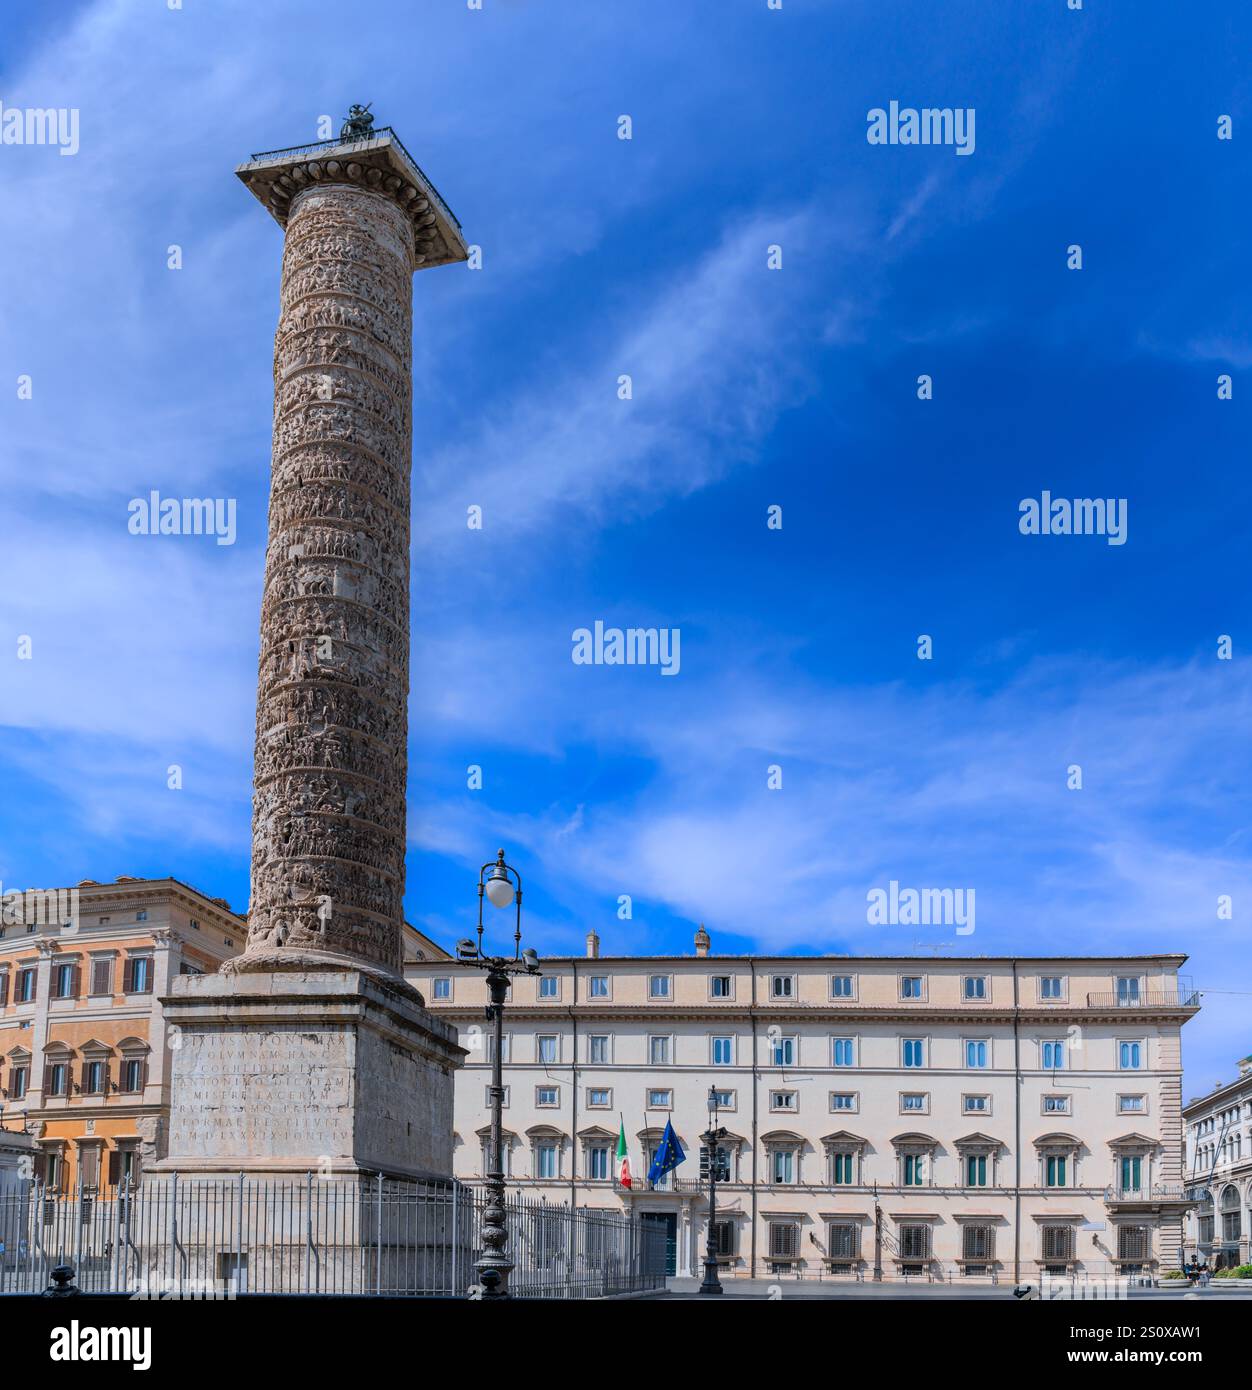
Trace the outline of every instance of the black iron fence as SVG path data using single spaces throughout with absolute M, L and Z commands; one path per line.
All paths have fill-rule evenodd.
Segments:
M 249 1294 L 387 1295 L 474 1298 L 484 1193 L 460 1183 L 334 1178 L 307 1175 L 301 1180 L 147 1178 L 140 1186 L 63 1194 L 29 1182 L 0 1194 L 0 1294 L 40 1292 L 57 1265 L 71 1264 L 83 1292 L 183 1298 L 226 1298 Z M 665 1287 L 664 1234 L 633 1215 L 511 1197 L 507 1203 L 510 1252 L 516 1264 L 509 1284 L 513 1296 L 580 1299 L 648 1291 Z

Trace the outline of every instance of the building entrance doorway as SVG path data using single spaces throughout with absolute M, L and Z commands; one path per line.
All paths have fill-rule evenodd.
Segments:
M 664 1273 L 668 1276 L 676 1275 L 677 1257 L 677 1214 L 670 1212 L 644 1212 L 640 1214 L 642 1223 L 660 1228 L 664 1234 Z

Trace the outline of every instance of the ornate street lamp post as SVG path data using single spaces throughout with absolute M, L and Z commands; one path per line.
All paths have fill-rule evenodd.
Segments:
M 502 848 L 495 861 L 484 864 L 479 874 L 477 940 L 466 939 L 457 944 L 458 960 L 485 969 L 490 1002 L 485 1013 L 492 1025 L 491 1122 L 486 1183 L 487 1198 L 481 1235 L 483 1253 L 476 1265 L 483 1301 L 508 1298 L 508 1278 L 514 1266 L 508 1251 L 502 1140 L 502 1109 L 503 1105 L 502 1056 L 504 1007 L 512 975 L 541 974 L 537 953 L 531 948 L 521 949 L 521 914 L 522 892 L 520 874 L 505 862 Z M 514 955 L 510 957 L 488 955 L 483 948 L 483 896 L 495 907 L 503 909 L 515 903 Z
M 720 1281 L 716 1242 L 716 1186 L 719 1175 L 719 1143 L 726 1137 L 727 1131 L 718 1125 L 718 1095 L 715 1087 L 710 1087 L 708 1098 L 709 1128 L 702 1136 L 708 1158 L 709 1202 L 704 1277 L 698 1292 L 702 1295 L 723 1295 L 723 1287 Z
M 873 1282 L 882 1282 L 883 1278 L 882 1253 L 883 1229 L 881 1208 L 879 1202 L 879 1194 L 877 1184 L 873 1187 L 875 1232 L 874 1255 Z

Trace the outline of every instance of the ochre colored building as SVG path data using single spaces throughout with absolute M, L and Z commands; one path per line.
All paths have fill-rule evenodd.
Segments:
M 127 1179 L 138 1183 L 146 1166 L 165 1155 L 170 1101 L 170 1052 L 179 1042 L 167 1025 L 160 1001 L 178 974 L 210 973 L 244 949 L 247 921 L 223 899 L 210 897 L 178 880 L 120 877 L 110 884 L 85 880 L 74 888 L 0 893 L 0 1127 L 11 1132 L 29 1131 L 35 1139 L 34 1176 L 51 1191 L 68 1196 L 106 1192 Z M 449 956 L 426 937 L 405 923 L 403 949 L 408 969 Z
M 169 1100 L 169 1050 L 178 1040 L 168 1036 L 159 1000 L 177 974 L 211 972 L 243 948 L 247 922 L 221 898 L 211 898 L 177 880 L 120 877 L 110 884 L 87 879 L 71 889 L 6 892 L 0 902 L 0 1123 L 7 1130 L 27 1129 L 36 1138 L 35 1177 L 65 1195 L 102 1191 L 128 1178 L 137 1181 L 145 1165 L 163 1154 Z

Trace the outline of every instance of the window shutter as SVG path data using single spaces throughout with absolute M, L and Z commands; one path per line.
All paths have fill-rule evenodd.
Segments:
M 9 973 L 6 971 L 0 973 L 0 1007 L 4 1007 L 8 1003 L 9 981 Z
M 81 992 L 81 980 L 82 976 L 81 967 L 76 964 L 71 968 L 70 991 L 70 997 L 77 998 Z
M 119 1185 L 121 1176 L 121 1153 L 117 1149 L 109 1151 L 108 1176 L 108 1185 L 115 1187 Z
M 107 1095 L 110 1089 L 111 1071 L 111 1065 L 110 1061 L 106 1059 L 102 1065 L 102 1093 Z
M 146 1057 L 141 1060 L 140 1069 L 140 1090 L 144 1089 L 148 1082 L 148 1060 Z
M 134 961 L 128 957 L 124 963 L 123 978 L 123 992 L 126 993 L 132 992 L 133 984 L 133 969 Z
M 92 981 L 91 990 L 92 994 L 102 995 L 111 993 L 111 984 L 112 962 L 107 959 L 96 959 L 92 965 Z

